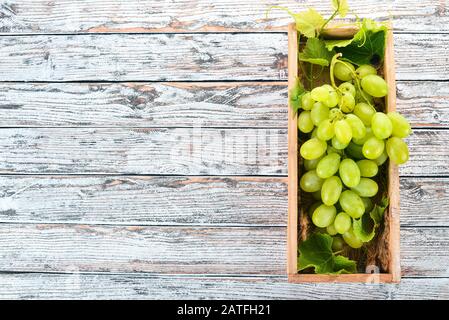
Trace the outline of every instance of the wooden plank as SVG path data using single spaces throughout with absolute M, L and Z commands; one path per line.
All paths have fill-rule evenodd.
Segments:
M 287 119 L 287 92 L 285 83 L 255 82 L 227 82 L 223 83 L 57 83 L 44 84 L 34 83 L 0 83 L 0 127 L 52 126 L 139 127 L 192 127 L 200 124 L 204 127 L 285 127 Z
M 213 225 L 217 226 L 240 225 L 286 226 L 287 216 L 287 183 L 283 177 L 274 178 L 254 177 L 169 177 L 109 176 L 104 177 L 68 176 L 0 176 L 0 184 L 2 188 L 0 195 L 0 222 L 106 224 L 151 225 Z M 401 223 L 402 227 L 430 226 L 449 227 L 449 178 L 422 178 L 402 177 L 400 181 L 401 213 Z
M 2 188 L 0 195 L 0 222 L 57 223 L 106 224 L 149 225 L 246 225 L 250 226 L 263 225 L 267 226 L 286 225 L 287 198 L 286 182 L 284 178 L 241 177 L 143 177 L 133 176 L 107 177 L 63 176 L 57 177 L 35 176 L 0 176 L 0 184 Z
M 0 38 L 0 81 L 90 81 L 167 81 L 272 80 L 286 80 L 287 72 L 287 35 L 283 33 L 254 34 L 137 34 L 81 35 L 4 36 Z M 449 80 L 449 69 L 445 56 L 449 47 L 449 36 L 445 34 L 436 34 L 431 36 L 424 34 L 397 34 L 395 38 L 396 48 L 397 76 L 398 80 Z
M 0 127 L 49 127 L 62 126 L 125 127 L 190 127 L 200 123 L 205 127 L 266 127 L 285 128 L 287 121 L 287 84 L 283 82 L 226 82 L 224 83 L 53 83 L 48 84 L 32 83 L 0 83 Z M 397 109 L 409 119 L 413 127 L 449 127 L 449 87 L 446 82 L 420 81 L 397 82 L 398 98 Z
M 195 175 L 274 175 L 285 176 L 287 172 L 287 132 L 283 129 L 221 129 L 195 128 L 161 129 L 103 128 L 96 129 L 84 128 L 11 128 L 0 130 L 0 173 L 79 174 L 141 174 L 150 175 L 154 174 Z M 443 130 L 415 129 L 414 134 L 407 139 L 410 150 L 410 161 L 399 169 L 403 176 L 436 176 L 449 174 L 449 149 L 440 147 L 449 144 L 449 131 Z
M 25 129 L 21 128 L 0 130 L 0 173 L 102 173 L 212 175 L 285 175 L 287 156 L 286 130 L 278 129 L 208 129 L 197 127 L 195 128 L 162 129 L 123 129 L 119 128 L 101 129 L 62 128 L 54 129 Z
M 138 34 L 112 35 L 84 35 L 6 36 L 0 38 L 0 81 L 72 81 L 89 80 L 112 81 L 182 81 L 231 80 L 285 80 L 286 70 L 286 53 L 287 43 L 285 34 Z
M 0 224 L 0 271 L 35 272 L 70 272 L 74 269 L 85 272 L 146 272 L 192 274 L 286 274 L 286 227 L 228 227 L 212 228 L 208 227 L 106 226 L 56 224 Z M 429 277 L 448 277 L 449 253 L 447 249 L 449 242 L 449 228 L 418 228 L 401 229 L 401 265 L 404 276 Z
M 285 277 L 236 277 L 157 275 L 135 274 L 86 274 L 82 273 L 68 274 L 22 273 L 24 274 L 0 274 L 1 289 L 0 287 L 0 299 L 174 299 L 252 299 L 256 300 L 273 299 L 296 299 L 301 300 L 308 299 L 377 299 L 382 300 L 405 299 L 449 299 L 449 279 L 442 278 L 438 279 L 402 279 L 401 284 L 380 284 L 374 283 L 352 284 L 331 283 L 313 284 L 288 284 Z
M 123 1 L 103 0 L 76 1 L 72 0 L 60 0 L 56 1 L 36 0 L 21 1 L 17 0 L 10 0 L 0 7 L 2 17 L 1 31 L 5 33 L 50 33 L 99 32 L 167 32 L 200 31 L 249 31 L 282 30 L 292 20 L 285 12 L 273 11 L 269 20 L 265 20 L 265 11 L 272 5 L 287 6 L 295 11 L 304 10 L 304 4 L 293 0 L 272 1 L 248 0 L 243 2 L 236 0 L 225 0 L 214 1 L 213 5 L 207 0 L 190 1 L 182 0 L 167 2 L 163 0 L 142 1 L 136 0 Z M 395 29 L 414 32 L 447 32 L 449 23 L 445 1 L 419 0 L 384 1 L 367 0 L 350 2 L 351 9 L 361 17 L 369 17 L 379 19 L 394 19 Z M 313 7 L 326 15 L 331 15 L 329 2 L 315 0 L 309 0 L 306 7 Z

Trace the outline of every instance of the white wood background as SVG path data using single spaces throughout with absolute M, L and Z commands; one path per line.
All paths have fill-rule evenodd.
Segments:
M 287 45 L 286 24 L 291 21 L 284 13 L 274 11 L 267 21 L 263 16 L 269 5 L 285 5 L 297 10 L 309 5 L 329 14 L 328 1 L 194 0 L 155 1 L 69 0 L 0 0 L 0 298 L 120 298 L 124 299 L 187 298 L 360 299 L 449 298 L 449 57 L 449 0 L 406 0 L 402 1 L 350 0 L 351 7 L 362 16 L 384 19 L 394 18 L 397 72 L 398 109 L 411 120 L 415 132 L 408 140 L 411 151 L 410 163 L 401 168 L 401 261 L 403 277 L 401 284 L 288 284 L 286 280 L 287 156 L 287 92 L 286 87 Z M 214 137 L 205 154 L 195 153 L 197 137 Z

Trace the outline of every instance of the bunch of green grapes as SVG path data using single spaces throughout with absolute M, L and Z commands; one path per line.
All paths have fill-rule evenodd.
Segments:
M 303 191 L 311 193 L 317 201 L 309 210 L 313 223 L 316 227 L 325 229 L 334 239 L 334 246 L 338 248 L 344 245 L 343 241 L 353 248 L 359 248 L 364 244 L 354 233 L 352 227 L 354 219 L 360 219 L 365 212 L 370 212 L 373 207 L 373 199 L 380 189 L 375 179 L 380 167 L 389 159 L 398 165 L 404 164 L 409 158 L 408 148 L 403 139 L 410 135 L 411 127 L 407 120 L 397 112 L 384 113 L 376 110 L 375 105 L 384 109 L 384 98 L 388 93 L 388 87 L 386 82 L 372 65 L 362 65 L 356 69 L 352 64 L 338 60 L 331 68 L 332 85 L 325 84 L 303 94 L 301 98 L 301 109 L 298 118 L 298 129 L 308 135 L 308 140 L 301 145 L 300 154 L 304 160 L 305 171 L 300 180 L 300 186 Z M 340 80 L 337 86 L 334 77 Z

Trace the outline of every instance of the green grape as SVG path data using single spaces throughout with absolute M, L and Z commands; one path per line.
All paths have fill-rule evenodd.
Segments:
M 377 158 L 372 161 L 375 161 L 378 166 L 380 166 L 384 164 L 388 158 L 388 156 L 386 152 L 386 150 L 384 150 L 380 157 Z
M 391 122 L 393 126 L 393 130 L 392 132 L 393 136 L 399 137 L 400 138 L 404 138 L 408 137 L 411 133 L 411 127 L 407 119 L 397 112 L 389 112 L 387 115 Z
M 327 148 L 327 154 L 330 154 L 335 153 L 340 155 L 341 156 L 345 153 L 343 152 L 345 151 L 337 149 L 330 145 Z
M 363 242 L 355 235 L 352 229 L 347 232 L 343 234 L 343 238 L 346 243 L 351 247 L 355 249 L 361 248 L 363 246 Z
M 377 75 L 370 74 L 362 78 L 361 83 L 363 90 L 369 94 L 374 97 L 380 98 L 386 96 L 388 92 L 388 88 L 387 84 L 383 78 Z
M 334 128 L 334 124 L 328 119 L 324 119 L 319 125 L 317 131 L 317 138 L 318 138 L 323 141 L 331 140 L 335 133 Z
M 349 93 L 344 93 L 346 92 L 342 93 L 339 103 L 340 110 L 346 113 L 349 113 L 353 111 L 355 106 L 355 100 L 353 96 Z
M 361 66 L 357 68 L 355 72 L 356 72 L 357 76 L 361 79 L 368 75 L 375 75 L 377 74 L 377 70 L 373 67 L 370 65 L 361 65 Z
M 314 125 L 311 118 L 311 114 L 310 111 L 302 111 L 298 117 L 297 121 L 298 125 L 298 129 L 302 132 L 307 133 L 311 132 L 314 128 Z
M 346 148 L 349 145 L 347 144 L 342 144 L 336 137 L 335 135 L 332 139 L 331 144 L 332 142 L 332 147 L 338 150 L 342 150 Z
M 356 187 L 350 188 L 355 192 L 361 197 L 373 197 L 377 194 L 378 190 L 378 185 L 374 180 L 367 178 L 361 178 L 359 183 Z
M 335 128 L 335 136 L 341 144 L 348 145 L 352 138 L 352 131 L 351 127 L 348 122 L 344 119 L 336 121 L 334 126 Z
M 321 189 L 321 198 L 323 203 L 329 206 L 337 203 L 340 197 L 343 188 L 342 183 L 339 177 L 335 176 L 332 176 L 324 181 L 324 182 Z
M 316 209 L 315 210 L 312 216 L 312 220 L 315 226 L 322 228 L 325 228 L 333 223 L 336 213 L 336 208 L 333 206 L 327 206 L 323 204 Z
M 336 120 L 344 119 L 343 118 L 343 114 L 340 110 L 339 108 L 331 108 L 329 112 L 329 118 L 331 121 Z
M 305 110 L 311 110 L 313 106 L 314 102 L 315 103 L 311 96 L 310 92 L 308 92 L 304 94 L 301 99 L 302 104 L 302 108 Z
M 341 161 L 339 169 L 340 178 L 346 186 L 350 188 L 354 187 L 358 185 L 360 181 L 360 171 L 357 165 L 354 161 L 354 160 L 348 158 Z
M 325 153 L 327 149 L 327 143 L 316 138 L 313 138 L 307 141 L 301 146 L 300 151 L 301 156 L 305 159 L 310 160 L 316 159 L 320 157 Z
M 332 108 L 336 107 L 339 103 L 340 102 L 340 98 L 339 94 L 335 91 L 333 91 L 329 93 L 329 99 L 324 102 L 324 103 L 328 108 Z
M 362 90 L 357 90 L 356 88 L 356 93 L 355 98 L 356 104 L 361 103 L 367 103 L 371 105 L 374 105 L 374 98 Z
M 302 190 L 312 193 L 320 190 L 324 181 L 324 180 L 318 177 L 315 170 L 312 170 L 307 172 L 301 177 L 300 182 L 300 186 Z
M 362 200 L 364 204 L 365 208 L 365 212 L 369 212 L 373 209 L 374 205 L 371 199 L 366 197 L 361 197 Z
M 390 136 L 391 136 L 393 128 L 392 123 L 387 115 L 381 112 L 377 112 L 372 118 L 371 127 L 374 135 L 379 139 L 386 139 Z
M 362 146 L 356 144 L 352 142 L 350 142 L 346 148 L 345 151 L 346 155 L 354 159 L 359 160 L 364 159 L 364 156 L 362 150 Z
M 371 126 L 371 122 L 372 118 L 376 112 L 376 111 L 373 106 L 363 102 L 360 102 L 355 105 L 353 112 L 365 125 L 366 126 Z
M 307 212 L 310 218 L 311 216 L 312 218 L 312 215 L 316 208 L 317 208 L 323 203 L 319 202 L 316 202 L 312 204 L 309 208 Z
M 316 169 L 317 166 L 319 162 L 322 158 L 323 157 L 318 157 L 320 158 L 310 160 L 304 159 L 304 166 L 307 171 L 309 171 L 315 169 Z
M 321 87 L 317 87 L 312 90 L 311 93 L 311 98 L 316 101 L 319 102 L 324 102 L 329 99 L 329 90 L 326 88 L 322 86 Z
M 334 76 L 338 79 L 342 81 L 348 81 L 352 80 L 353 76 L 353 72 L 355 72 L 355 69 L 352 64 L 348 63 L 342 63 L 340 62 L 335 64 L 334 69 Z
M 312 197 L 316 200 L 320 201 L 322 200 L 321 197 L 321 192 L 320 190 L 312 193 Z
M 343 250 L 344 246 L 344 242 L 342 238 L 339 236 L 335 236 L 334 238 L 333 236 L 332 249 L 334 252 Z
M 335 218 L 334 223 L 334 227 L 336 231 L 340 234 L 343 234 L 350 230 L 350 229 L 352 225 L 352 220 L 350 216 L 346 213 L 344 212 L 340 212 Z
M 352 134 L 353 138 L 357 139 L 361 139 L 365 137 L 366 133 L 366 128 L 363 122 L 356 115 L 352 114 L 347 114 L 346 116 L 346 120 L 349 124 L 352 130 Z
M 370 178 L 376 176 L 378 172 L 378 166 L 375 161 L 371 160 L 368 160 L 364 159 L 366 160 L 361 160 L 357 162 L 357 164 L 360 170 L 361 176 L 361 177 L 365 177 Z
M 386 146 L 386 150 L 389 157 L 395 164 L 399 165 L 403 164 L 408 161 L 409 157 L 409 151 L 406 143 L 401 139 L 397 137 L 392 137 L 387 141 Z
M 317 127 L 315 127 L 312 132 L 311 134 L 311 138 L 317 138 Z
M 344 82 L 338 87 L 341 92 L 347 93 L 351 95 L 355 98 L 356 93 L 356 89 L 352 83 L 348 82 Z
M 360 139 L 354 138 L 352 140 L 355 144 L 363 146 L 363 145 L 366 141 L 372 137 L 374 137 L 374 133 L 373 135 L 371 127 L 365 127 L 366 131 L 366 133 L 364 137 Z
M 332 153 L 328 155 L 323 157 L 322 159 L 318 164 L 316 170 L 318 176 L 323 179 L 326 179 L 333 176 L 338 171 L 340 163 L 340 159 L 341 159 L 340 155 L 336 153 Z
M 311 111 L 311 118 L 314 124 L 314 125 L 318 127 L 321 122 L 329 118 L 329 108 L 328 108 L 323 104 L 320 102 L 316 102 L 318 103 L 315 103 Z
M 363 155 L 368 159 L 373 160 L 381 156 L 383 151 L 384 151 L 385 145 L 384 141 L 379 139 L 375 137 L 371 137 L 364 143 L 362 151 L 363 151 Z
M 330 224 L 332 225 L 327 226 L 326 230 L 329 235 L 333 236 L 337 234 L 338 233 L 333 224 Z
M 361 217 L 365 211 L 365 207 L 363 202 L 359 195 L 357 195 L 354 191 L 348 190 L 346 190 L 341 193 L 339 201 L 341 208 L 353 218 L 357 219 Z

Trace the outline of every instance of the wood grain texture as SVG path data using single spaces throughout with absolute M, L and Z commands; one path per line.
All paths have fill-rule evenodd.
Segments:
M 286 226 L 287 216 L 287 185 L 285 178 L 243 177 L 166 177 L 110 176 L 103 177 L 81 176 L 0 176 L 0 222 L 47 223 L 155 225 L 212 225 L 216 226 L 241 225 Z M 449 178 L 422 178 L 402 177 L 400 181 L 401 213 L 401 225 L 405 227 L 434 226 L 449 227 Z
M 287 84 L 283 82 L 242 82 L 220 83 L 52 83 L 48 84 L 30 83 L 0 83 L 0 127 L 53 127 L 57 126 L 114 127 L 191 127 L 200 123 L 203 127 L 263 127 L 285 128 L 287 121 Z M 398 98 L 397 109 L 404 114 L 414 127 L 449 127 L 449 86 L 444 82 L 422 81 L 406 81 L 397 83 Z
M 85 272 L 143 272 L 193 274 L 286 274 L 286 227 L 213 227 L 107 226 L 52 224 L 0 224 L 0 271 L 35 272 L 72 272 L 73 269 Z M 447 277 L 449 260 L 449 228 L 418 228 L 401 229 L 401 264 L 404 276 L 427 277 Z
M 41 274 L 25 273 L 23 274 L 0 274 L 0 280 L 2 287 L 0 294 L 0 299 L 197 299 L 201 300 L 208 299 L 292 299 L 296 300 L 325 299 L 352 299 L 356 300 L 367 299 L 385 300 L 402 299 L 449 299 L 449 279 L 402 279 L 401 285 L 368 283 L 364 284 L 288 284 L 285 277 L 219 277 L 209 276 L 205 277 L 195 276 L 128 274 L 86 274 L 82 273 L 68 274 Z
M 92 129 L 70 128 L 46 129 L 41 128 L 31 129 L 0 129 L 0 173 L 82 173 L 178 174 L 191 175 L 284 175 L 286 171 L 287 151 L 286 130 L 278 129 L 205 129 L 200 127 L 189 129 L 136 129 Z
M 148 34 L 120 35 L 105 35 L 4 36 L 0 38 L 0 81 L 72 81 L 89 80 L 128 81 L 139 80 L 143 81 L 224 80 L 282 80 L 282 75 L 286 73 L 286 51 L 287 43 L 285 34 Z
M 91 80 L 104 81 L 172 81 L 269 80 L 273 81 L 286 80 L 287 74 L 287 35 L 283 33 L 255 33 L 251 34 L 139 34 L 75 35 L 6 36 L 0 37 L 0 81 L 87 81 Z M 397 80 L 449 80 L 449 67 L 445 57 L 449 47 L 449 34 L 436 34 L 431 36 L 424 34 L 395 34 L 397 73 Z
M 284 178 L 239 177 L 147 177 L 125 176 L 91 177 L 79 176 L 57 177 L 33 176 L 2 176 L 0 180 L 0 222 L 57 223 L 106 224 L 149 225 L 238 225 L 259 226 L 286 225 L 287 198 L 286 182 Z
M 191 127 L 200 125 L 204 127 L 280 127 L 285 128 L 287 120 L 287 91 L 285 83 L 254 82 L 256 83 L 228 82 L 224 83 L 76 83 L 52 84 L 6 83 L 0 84 L 0 127 L 37 126 L 83 126 L 106 127 Z
M 103 0 L 90 0 L 86 1 L 66 0 L 51 1 L 41 0 L 31 0 L 25 1 L 11 0 L 0 7 L 2 16 L 0 31 L 7 33 L 49 33 L 100 32 L 142 32 L 223 31 L 249 31 L 282 30 L 292 19 L 283 12 L 273 11 L 269 20 L 265 20 L 265 11 L 272 5 L 288 6 L 295 11 L 304 10 L 304 3 L 292 0 L 272 1 L 248 0 L 243 3 L 237 0 L 224 0 L 214 1 L 212 5 L 210 0 L 177 0 L 168 2 L 163 0 L 142 1 L 136 0 L 123 1 Z M 419 0 L 384 1 L 366 0 L 364 1 L 350 1 L 350 7 L 361 17 L 369 17 L 379 19 L 394 19 L 396 29 L 411 32 L 435 31 L 440 32 L 447 32 L 449 23 L 447 3 L 445 1 Z M 306 5 L 315 8 L 324 14 L 331 15 L 329 2 L 315 0 L 308 0 Z
M 0 130 L 0 173 L 79 174 L 139 174 L 150 175 L 155 174 L 196 175 L 274 175 L 285 176 L 287 172 L 287 129 L 219 129 L 197 128 L 161 129 L 133 128 L 10 128 Z M 449 143 L 449 131 L 443 130 L 415 129 L 413 135 L 407 139 L 410 150 L 410 161 L 399 169 L 403 176 L 436 176 L 449 174 L 449 149 L 444 147 Z

